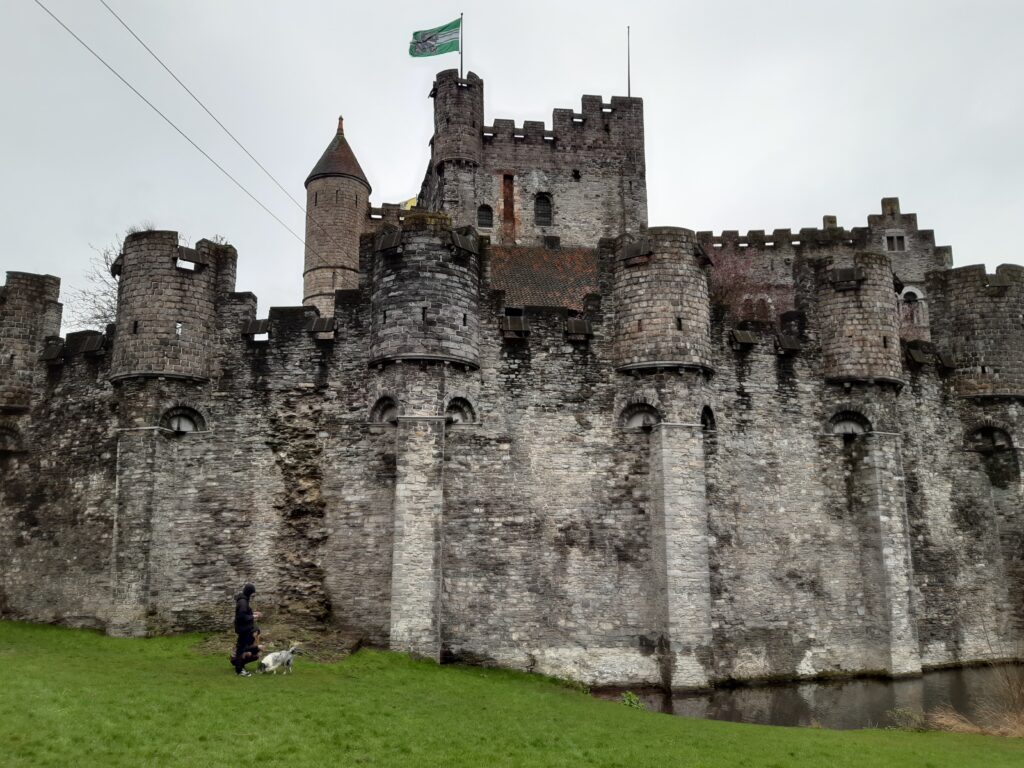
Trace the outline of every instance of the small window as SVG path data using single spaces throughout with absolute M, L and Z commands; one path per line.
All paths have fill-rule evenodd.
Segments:
M 651 405 L 642 403 L 629 406 L 622 413 L 621 421 L 624 428 L 631 429 L 648 429 L 661 422 L 661 417 L 657 410 Z
M 535 201 L 535 222 L 536 226 L 551 226 L 553 219 L 553 209 L 551 196 L 545 193 L 541 193 L 536 196 Z
M 493 228 L 493 211 L 491 207 L 487 205 L 482 205 L 478 208 L 477 217 L 477 226 L 480 228 Z
M 175 322 L 175 336 L 177 339 L 181 339 L 183 328 L 183 322 Z
M 398 404 L 389 397 L 381 397 L 371 410 L 370 417 L 370 421 L 374 423 L 396 423 L 399 413 Z
M 906 291 L 903 296 L 904 302 L 910 304 L 918 302 L 919 298 L 918 294 L 913 291 Z
M 139 330 L 139 322 L 140 321 L 137 320 L 133 321 L 132 330 L 132 334 L 138 334 Z
M 581 174 L 579 170 L 577 169 L 573 169 L 572 174 L 572 179 L 577 182 L 581 180 Z
M 191 408 L 180 406 L 166 411 L 160 421 L 160 426 L 165 430 L 165 434 L 171 433 L 175 436 L 182 436 L 192 433 L 206 431 L 205 421 L 200 413 Z
M 676 326 L 676 330 L 678 331 L 682 331 L 683 329 L 683 322 L 681 317 L 677 317 L 675 320 Z
M 445 418 L 447 424 L 466 424 L 475 422 L 475 413 L 470 403 L 466 400 L 462 398 L 453 398 L 449 403 L 446 409 Z
M 890 236 L 886 236 L 887 251 L 905 251 L 905 236 L 901 235 L 892 235 Z
M 871 427 L 870 423 L 862 414 L 852 411 L 846 411 L 835 414 L 830 421 L 830 431 L 836 435 L 860 435 L 871 431 Z

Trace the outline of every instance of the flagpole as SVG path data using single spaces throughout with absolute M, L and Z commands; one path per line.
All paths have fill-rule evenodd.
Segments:
M 464 78 L 463 71 L 463 18 L 464 14 L 460 12 L 459 41 L 460 62 L 459 75 L 460 79 Z
M 630 37 L 630 26 L 627 24 L 627 97 L 631 97 L 631 60 Z

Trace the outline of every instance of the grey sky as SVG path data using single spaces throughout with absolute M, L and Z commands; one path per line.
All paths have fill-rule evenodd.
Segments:
M 625 26 L 633 28 L 633 93 L 645 99 L 650 222 L 703 230 L 820 227 L 822 214 L 836 214 L 844 227 L 862 226 L 884 196 L 894 196 L 945 244 L 953 245 L 955 264 L 1021 262 L 1016 239 L 1024 208 L 1024 3 L 1007 0 L 723 2 L 405 2 L 371 3 L 234 0 L 106 0 L 301 202 L 304 179 L 333 134 L 338 113 L 346 117 L 346 134 L 373 187 L 373 204 L 415 196 L 426 165 L 432 123 L 429 90 L 435 71 L 459 65 L 457 54 L 415 60 L 406 55 L 411 31 L 439 25 L 465 11 L 466 66 L 484 78 L 486 118 L 550 120 L 554 107 L 578 107 L 581 94 L 615 95 L 626 92 Z M 239 249 L 239 289 L 256 292 L 262 308 L 301 303 L 302 247 L 91 57 L 30 0 L 0 0 L 0 89 L 4 111 L 0 155 L 0 224 L 6 241 L 0 268 L 61 275 L 65 287 L 80 284 L 94 245 L 105 245 L 128 226 L 147 220 L 193 240 L 221 233 Z M 96 0 L 42 0 L 70 26 L 295 230 L 303 234 L 303 215 L 219 130 Z

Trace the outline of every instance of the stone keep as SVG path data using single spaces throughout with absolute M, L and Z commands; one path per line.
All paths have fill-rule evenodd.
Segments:
M 817 229 L 709 233 L 647 224 L 642 100 L 584 96 L 579 108 L 555 109 L 551 124 L 484 118 L 483 79 L 446 70 L 433 84 L 434 136 L 417 206 L 371 205 L 369 183 L 340 125 L 308 180 L 303 305 L 258 312 L 256 296 L 235 291 L 236 250 L 207 240 L 185 249 L 174 232 L 141 232 L 128 237 L 113 270 L 120 283 L 115 324 L 61 336 L 58 278 L 9 272 L 0 293 L 0 617 L 99 628 L 118 636 L 227 628 L 237 586 L 253 580 L 267 618 L 343 627 L 376 644 L 436 659 L 495 664 L 608 685 L 696 688 L 727 681 L 851 674 L 914 675 L 926 668 L 1018 656 L 1024 636 L 1024 527 L 1019 449 L 1022 440 L 1024 268 L 952 267 L 951 252 L 889 197 L 863 227 L 844 229 L 829 215 Z

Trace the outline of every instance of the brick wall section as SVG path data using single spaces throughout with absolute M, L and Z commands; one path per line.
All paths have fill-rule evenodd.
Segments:
M 1024 394 L 1024 321 L 1024 268 L 1016 265 L 1000 265 L 994 276 L 987 275 L 984 266 L 976 265 L 943 272 L 933 272 L 927 279 L 933 340 L 937 347 L 951 354 L 956 365 L 954 380 L 957 392 L 964 396 L 1015 396 Z M 1000 287 L 990 284 L 998 278 L 1008 283 Z
M 424 359 L 443 359 L 477 365 L 479 360 L 478 331 L 478 309 L 480 278 L 479 255 L 453 247 L 450 219 L 442 214 L 415 214 L 406 217 L 402 228 L 401 251 L 375 252 L 373 263 L 373 309 L 370 335 L 372 360 Z
M 671 685 L 676 688 L 704 688 L 709 680 L 708 662 L 711 657 L 711 603 L 703 432 L 699 424 L 662 423 L 652 429 L 650 439 L 650 477 L 653 513 L 652 528 L 655 570 L 659 587 L 659 600 L 665 600 L 665 637 L 668 643 L 665 662 L 669 665 Z
M 648 230 L 649 254 L 632 255 L 623 241 L 614 256 L 615 356 L 618 368 L 669 367 L 709 367 L 710 350 L 709 345 L 710 307 L 708 299 L 707 277 L 693 254 L 693 232 L 684 229 L 661 227 Z
M 438 660 L 441 652 L 440 619 L 440 593 L 442 570 L 443 459 L 445 426 L 443 416 L 403 416 L 398 419 L 396 439 L 396 474 L 394 520 L 394 544 L 391 597 L 390 648 Z

